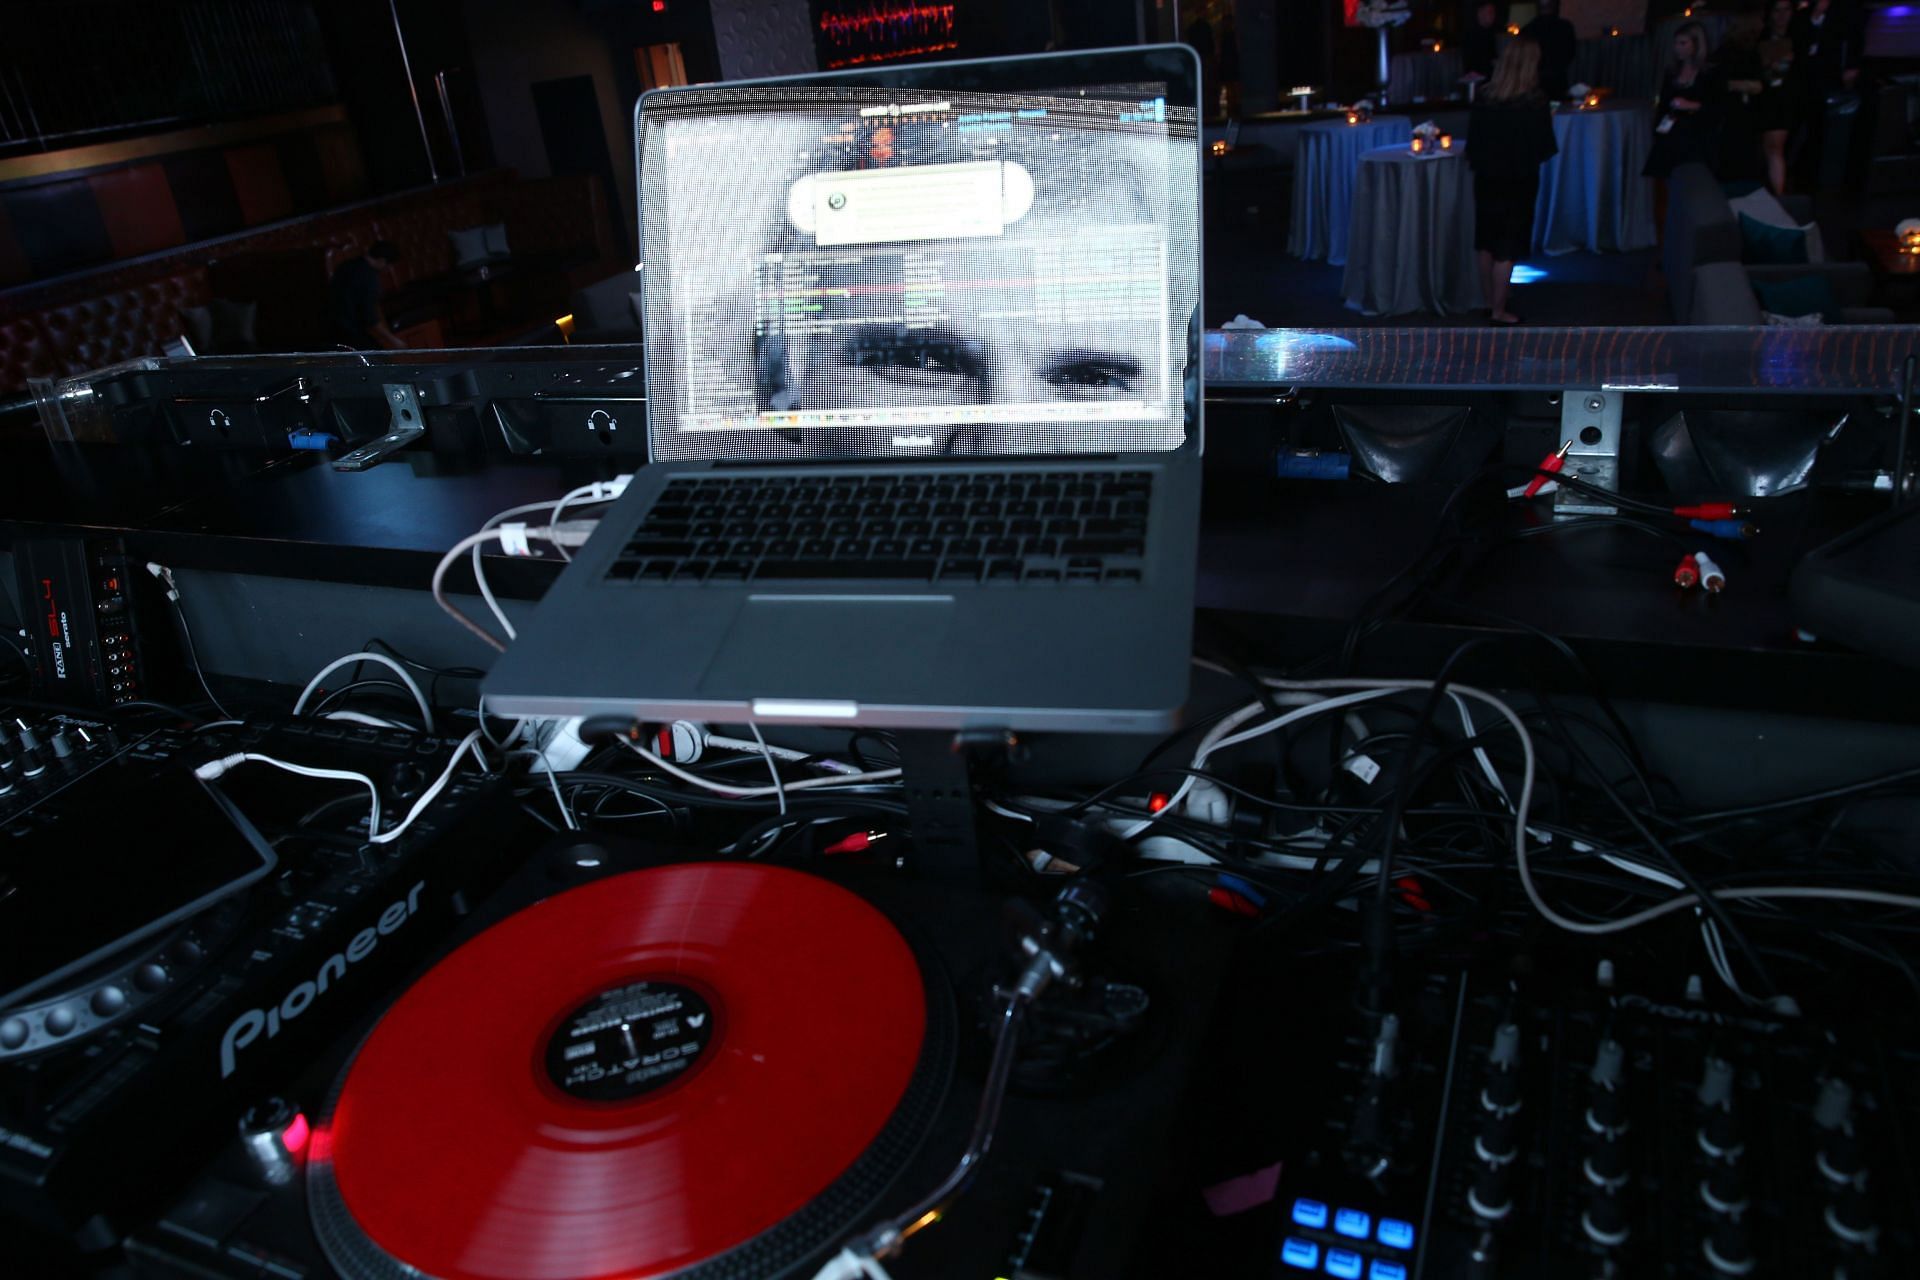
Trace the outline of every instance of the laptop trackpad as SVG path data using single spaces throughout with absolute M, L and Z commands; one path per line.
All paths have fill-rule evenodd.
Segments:
M 847 699 L 872 702 L 928 699 L 933 695 L 935 674 L 943 669 L 953 617 L 952 597 L 774 597 L 752 597 L 734 620 L 700 682 L 700 692 L 719 696 Z

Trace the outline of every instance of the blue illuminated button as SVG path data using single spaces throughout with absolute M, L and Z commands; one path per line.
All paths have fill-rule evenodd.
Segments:
M 1371 1216 L 1363 1211 L 1341 1208 L 1335 1213 L 1334 1228 L 1339 1234 L 1357 1239 L 1366 1239 L 1371 1229 Z
M 1319 1257 L 1319 1246 L 1314 1242 L 1290 1237 L 1284 1241 L 1281 1253 L 1282 1262 L 1290 1266 L 1307 1270 L 1316 1269 Z
M 1407 1270 L 1403 1264 L 1385 1260 L 1374 1260 L 1369 1271 L 1369 1280 L 1407 1280 Z
M 1384 1218 L 1379 1221 L 1377 1238 L 1379 1242 L 1392 1248 L 1407 1249 L 1412 1247 L 1414 1239 L 1414 1228 L 1412 1224 L 1402 1220 Z
M 1323 1202 L 1305 1198 L 1295 1199 L 1292 1209 L 1292 1219 L 1296 1224 L 1313 1229 L 1325 1229 L 1329 1219 L 1329 1207 Z
M 1325 1267 L 1326 1273 L 1340 1280 L 1358 1280 L 1362 1273 L 1363 1260 L 1359 1254 L 1349 1250 L 1330 1248 L 1328 1252 Z

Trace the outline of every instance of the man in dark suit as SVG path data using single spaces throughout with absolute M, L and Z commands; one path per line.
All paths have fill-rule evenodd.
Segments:
M 1567 96 L 1577 41 L 1574 24 L 1558 15 L 1559 0 L 1539 0 L 1539 14 L 1521 31 L 1521 37 L 1535 41 L 1541 49 L 1539 83 L 1541 92 L 1548 100 L 1561 100 Z

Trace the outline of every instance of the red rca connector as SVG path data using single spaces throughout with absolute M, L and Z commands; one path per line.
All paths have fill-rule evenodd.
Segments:
M 1683 519 L 1726 520 L 1743 514 L 1740 508 L 1731 503 L 1723 502 L 1707 503 L 1677 506 L 1672 509 L 1675 516 Z
M 1673 574 L 1674 584 L 1683 589 L 1691 589 L 1700 583 L 1700 566 L 1696 556 L 1690 553 L 1680 561 Z
M 1216 886 L 1208 890 L 1208 901 L 1218 908 L 1231 914 L 1250 918 L 1259 916 L 1260 908 L 1248 898 L 1227 888 Z
M 885 838 L 885 833 L 866 831 L 859 831 L 851 834 L 825 847 L 821 852 L 826 855 L 833 855 L 862 852 L 868 849 L 876 842 Z
M 1566 456 L 1571 447 L 1572 441 L 1567 441 L 1562 444 L 1556 452 L 1547 456 L 1538 465 L 1535 471 L 1558 474 L 1564 467 Z M 1535 497 L 1548 482 L 1548 477 L 1537 473 L 1525 487 L 1522 496 L 1528 499 Z
M 1394 879 L 1394 885 L 1403 901 L 1411 908 L 1424 914 L 1430 914 L 1432 910 L 1432 903 L 1425 894 L 1421 881 L 1414 876 L 1401 876 Z
M 1723 570 L 1704 552 L 1697 552 L 1692 558 L 1697 562 L 1700 578 L 1700 582 L 1706 591 L 1716 594 L 1724 590 L 1727 580 Z

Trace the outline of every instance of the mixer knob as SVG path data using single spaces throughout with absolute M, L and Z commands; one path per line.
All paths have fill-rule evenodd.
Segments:
M 1743 1166 L 1733 1161 L 1716 1165 L 1710 1173 L 1698 1186 L 1702 1200 L 1711 1211 L 1732 1215 L 1740 1214 L 1747 1206 L 1746 1174 Z
M 1396 1072 L 1400 1019 L 1396 1014 L 1388 1013 L 1382 1017 L 1370 1051 L 1368 1074 L 1376 1079 L 1384 1080 L 1393 1077 Z
M 1616 1137 L 1626 1132 L 1629 1126 L 1624 1100 L 1617 1090 L 1610 1088 L 1599 1088 L 1594 1091 L 1586 1116 L 1587 1125 L 1593 1132 L 1610 1137 Z
M 1594 1243 L 1607 1247 L 1614 1247 L 1625 1243 L 1632 1232 L 1620 1195 L 1602 1191 L 1594 1195 L 1581 1219 L 1582 1229 Z
M 51 739 L 50 744 L 54 758 L 58 760 L 66 760 L 74 754 L 74 746 L 72 740 L 63 728 L 54 734 Z
M 1737 1159 L 1745 1150 L 1743 1128 L 1737 1115 L 1729 1108 L 1714 1108 L 1697 1131 L 1698 1146 L 1710 1157 L 1727 1160 Z
M 1521 1032 L 1517 1023 L 1506 1021 L 1496 1029 L 1488 1060 L 1489 1074 L 1481 1095 L 1482 1106 L 1500 1115 L 1520 1109 L 1519 1061 Z
M 1865 1172 L 1865 1159 L 1859 1140 L 1849 1132 L 1833 1131 L 1823 1138 L 1816 1152 L 1815 1163 L 1821 1175 L 1836 1186 L 1844 1186 L 1857 1182 Z
M 1853 1090 L 1846 1080 L 1836 1077 L 1828 1077 L 1822 1081 L 1813 1109 L 1812 1117 L 1816 1126 L 1825 1131 L 1834 1132 L 1850 1129 L 1853 1109 Z
M 1624 1049 L 1619 1041 L 1609 1036 L 1601 1041 L 1596 1051 L 1595 1060 L 1589 1075 L 1590 1080 L 1597 1090 L 1613 1091 L 1618 1089 L 1623 1078 L 1624 1064 Z
M 1857 1188 L 1851 1188 L 1839 1194 L 1827 1208 L 1824 1218 L 1829 1229 L 1839 1240 L 1857 1244 L 1868 1244 L 1877 1234 L 1877 1227 L 1873 1221 L 1871 1206 L 1865 1194 Z
M 1468 1206 L 1481 1219 L 1492 1222 L 1504 1219 L 1513 1209 L 1507 1166 L 1481 1164 L 1468 1193 Z
M 1627 1179 L 1628 1165 L 1624 1143 L 1614 1140 L 1597 1142 L 1583 1164 L 1583 1172 L 1589 1181 L 1598 1187 L 1608 1190 L 1618 1190 Z
M 1511 1113 L 1490 1115 L 1475 1140 L 1474 1146 L 1475 1154 L 1482 1160 L 1492 1165 L 1498 1166 L 1510 1163 L 1518 1154 L 1516 1123 Z
M 1702 1109 L 1728 1109 L 1732 1107 L 1735 1076 L 1733 1064 L 1727 1059 L 1716 1055 L 1707 1059 L 1704 1068 L 1702 1081 L 1697 1091 L 1697 1099 Z
M 1726 1218 L 1716 1223 L 1703 1245 L 1703 1252 L 1708 1263 L 1717 1274 L 1736 1277 L 1749 1275 L 1755 1270 L 1756 1262 L 1749 1232 L 1744 1222 L 1737 1218 Z

